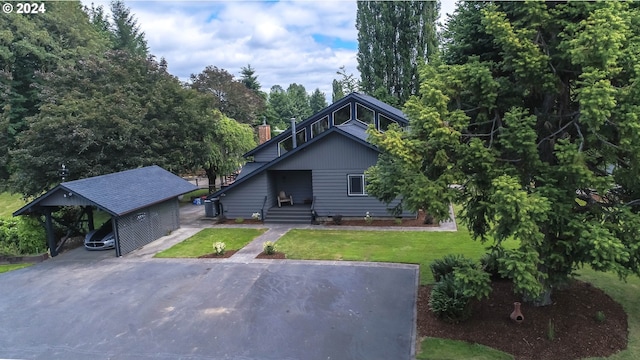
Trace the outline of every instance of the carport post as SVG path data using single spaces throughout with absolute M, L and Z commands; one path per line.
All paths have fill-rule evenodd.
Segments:
M 119 227 L 118 216 L 115 216 L 111 219 L 113 219 L 112 223 L 112 227 L 114 235 L 115 245 L 116 257 L 120 257 L 122 256 L 120 247 L 119 234 L 119 230 L 118 232 Z
M 52 216 L 51 214 L 52 212 L 50 208 L 45 208 L 45 225 L 47 237 L 47 241 L 51 256 L 54 257 L 58 255 L 56 248 L 56 241 L 54 229 L 53 227 Z
M 93 213 L 93 209 L 91 206 L 87 206 L 85 209 L 85 211 L 87 215 L 88 223 L 88 227 L 89 231 L 91 231 L 95 230 L 94 220 Z

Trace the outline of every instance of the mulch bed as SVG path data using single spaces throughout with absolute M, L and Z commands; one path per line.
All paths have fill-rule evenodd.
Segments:
M 429 310 L 428 301 L 432 286 L 420 286 L 418 293 L 417 314 L 418 337 L 432 337 L 453 339 L 482 344 L 512 354 L 516 359 L 549 360 L 577 359 L 587 357 L 606 357 L 626 348 L 628 335 L 627 316 L 622 307 L 601 290 L 586 282 L 575 281 L 565 289 L 556 291 L 552 294 L 553 304 L 545 307 L 536 307 L 523 303 L 521 309 L 525 321 L 519 325 L 508 318 L 514 308 L 513 303 L 520 300 L 512 291 L 512 282 L 504 280 L 493 282 L 493 290 L 489 298 L 473 303 L 472 317 L 466 321 L 458 324 L 451 324 L 440 320 Z M 595 319 L 598 311 L 604 312 L 605 320 L 600 322 Z M 550 320 L 553 325 L 555 334 L 553 340 L 549 339 Z
M 256 256 L 256 259 L 286 259 L 286 254 L 281 252 L 275 252 L 274 254 L 268 255 L 265 253 L 263 252 Z
M 343 219 L 339 225 L 334 223 L 333 220 L 324 221 L 322 225 L 339 226 L 359 226 L 382 227 L 437 227 L 438 224 L 424 224 L 425 214 L 421 209 L 418 213 L 417 218 L 403 218 L 401 222 L 398 222 L 394 219 L 373 219 L 370 223 L 363 219 L 365 217 L 354 219 Z
M 238 251 L 239 250 L 228 250 L 222 255 L 217 255 L 216 253 L 212 253 L 199 256 L 198 258 L 228 258 L 230 257 Z

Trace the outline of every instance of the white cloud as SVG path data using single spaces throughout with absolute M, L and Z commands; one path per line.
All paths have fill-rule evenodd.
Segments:
M 337 78 L 336 71 L 342 66 L 358 76 L 356 56 L 357 48 L 357 32 L 355 28 L 356 2 L 352 0 L 330 1 L 315 0 L 311 1 L 183 1 L 169 0 L 165 1 L 125 1 L 144 32 L 151 52 L 158 58 L 164 57 L 169 65 L 169 71 L 184 81 L 188 81 L 190 75 L 199 73 L 208 65 L 217 66 L 239 77 L 241 68 L 249 64 L 254 68 L 264 91 L 268 92 L 271 86 L 279 85 L 286 89 L 290 83 L 302 84 L 310 92 L 319 87 L 330 100 L 332 79 Z M 453 0 L 443 0 L 442 12 L 453 12 Z M 93 1 L 108 8 L 108 2 Z M 86 5 L 90 5 L 91 0 L 83 0 Z

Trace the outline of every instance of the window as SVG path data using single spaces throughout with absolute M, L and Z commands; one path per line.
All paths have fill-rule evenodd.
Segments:
M 387 130 L 391 124 L 396 123 L 397 125 L 397 122 L 385 116 L 380 114 L 379 117 L 379 123 L 378 130 L 383 131 L 383 132 Z
M 374 122 L 374 111 L 365 107 L 364 106 L 360 104 L 356 104 L 356 119 L 366 124 L 373 124 Z
M 351 108 L 350 104 L 348 104 L 343 107 L 333 112 L 333 124 L 336 125 L 340 125 L 350 120 L 351 118 Z
M 323 118 L 315 122 L 311 125 L 311 136 L 314 137 L 325 131 L 329 128 L 329 118 L 330 117 L 326 116 Z
M 364 174 L 353 174 L 351 175 L 347 175 L 348 179 L 348 196 L 365 196 L 366 194 L 365 186 L 366 186 Z
M 278 156 L 282 156 L 287 152 L 293 149 L 293 144 L 292 137 L 288 136 L 283 140 L 278 143 Z M 307 138 L 306 137 L 306 129 L 303 129 L 297 132 L 296 131 L 296 136 L 297 146 L 299 146 L 306 142 Z

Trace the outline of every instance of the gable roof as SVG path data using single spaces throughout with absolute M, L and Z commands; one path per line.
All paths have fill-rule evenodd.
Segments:
M 156 204 L 198 189 L 198 187 L 156 165 L 140 168 L 62 183 L 15 212 L 14 216 L 30 212 L 40 207 L 43 202 L 54 194 L 63 191 L 81 197 L 93 205 L 100 208 L 114 216 L 120 216 L 151 205 Z M 63 206 L 68 204 L 58 204 Z
M 236 187 L 260 173 L 272 167 L 314 144 L 323 139 L 331 134 L 338 134 L 364 146 L 379 152 L 379 149 L 367 141 L 366 129 L 359 125 L 354 123 L 340 126 L 332 127 L 312 139 L 293 149 L 287 152 L 281 156 L 269 162 L 252 163 L 250 162 L 244 165 L 255 164 L 245 169 L 249 170 L 243 177 L 239 176 L 234 183 L 208 196 L 210 198 L 216 197 L 225 192 Z M 262 166 L 255 166 L 260 163 Z
M 341 108 L 346 104 L 353 101 L 366 105 L 401 123 L 405 125 L 409 123 L 407 116 L 402 111 L 371 96 L 355 92 L 353 92 L 306 119 L 296 124 L 296 128 L 302 128 Z M 289 127 L 288 129 L 246 153 L 242 156 L 247 157 L 254 155 L 264 148 L 278 142 L 283 140 L 292 134 Z M 339 127 L 345 127 L 344 124 Z M 366 136 L 363 138 L 366 140 Z

